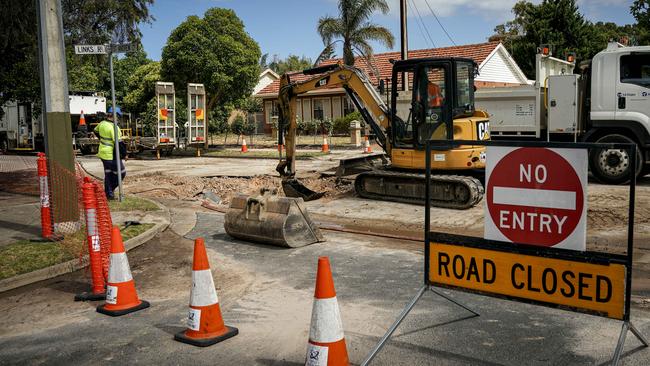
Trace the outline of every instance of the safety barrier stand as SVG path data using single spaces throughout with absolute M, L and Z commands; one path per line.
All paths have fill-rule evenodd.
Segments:
M 50 203 L 50 197 L 48 179 L 47 159 L 44 153 L 38 152 L 37 169 L 39 182 L 40 194 L 41 220 L 42 237 L 48 239 L 53 236 L 53 231 L 51 210 Z
M 105 283 L 103 274 L 101 250 L 98 223 L 97 201 L 95 195 L 95 188 L 89 177 L 85 177 L 82 190 L 86 221 L 87 237 L 89 258 L 91 275 L 91 293 L 84 292 L 75 296 L 75 301 L 93 301 L 105 299 Z
M 424 283 L 382 338 L 360 365 L 367 365 L 372 361 L 427 289 L 478 316 L 478 313 L 440 292 L 436 288 L 446 288 L 599 316 L 622 321 L 622 326 L 611 365 L 619 364 L 628 330 L 647 348 L 649 343 L 630 320 L 634 239 L 634 209 L 636 182 L 635 169 L 630 169 L 627 247 L 626 254 L 613 254 L 586 250 L 586 214 L 587 162 L 590 148 L 602 152 L 612 149 L 627 153 L 631 167 L 636 167 L 636 145 L 617 143 L 562 143 L 507 141 L 428 141 L 426 145 L 426 159 Z M 431 204 L 431 151 L 446 151 L 459 146 L 474 148 L 488 158 L 486 170 L 486 239 L 434 232 L 430 232 Z M 553 243 L 539 243 L 534 240 L 548 240 L 551 228 L 550 214 L 565 214 L 557 221 L 559 228 L 553 233 L 563 235 Z M 531 220 L 539 215 L 539 229 L 537 233 L 524 232 L 524 213 L 533 213 L 527 217 Z M 498 168 L 502 164 L 500 171 L 512 176 L 510 182 L 504 182 L 504 174 L 492 172 Z M 565 185 L 562 190 L 548 189 L 558 182 Z M 555 157 L 561 164 L 548 160 L 541 155 Z M 499 231 L 494 236 L 505 239 L 494 240 L 490 232 Z M 573 185 L 567 184 L 571 179 L 579 183 Z M 518 218 L 506 216 L 518 212 Z M 496 209 L 496 221 L 491 210 Z M 488 151 L 482 152 L 482 146 L 486 146 Z M 512 228 L 522 230 L 516 234 Z

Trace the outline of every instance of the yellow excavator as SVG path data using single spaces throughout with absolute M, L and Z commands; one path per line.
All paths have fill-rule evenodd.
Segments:
M 354 186 L 357 194 L 364 198 L 423 204 L 425 193 L 424 175 L 425 163 L 425 142 L 431 139 L 443 141 L 456 140 L 489 140 L 489 121 L 487 113 L 474 109 L 474 78 L 477 72 L 477 65 L 473 60 L 462 58 L 426 58 L 393 62 L 390 108 L 382 101 L 383 84 L 378 93 L 362 70 L 340 64 L 335 64 L 303 71 L 315 77 L 299 83 L 291 82 L 289 73 L 282 76 L 279 97 L 279 136 L 286 144 L 286 157 L 281 157 L 276 169 L 283 178 L 283 190 L 288 197 L 302 197 L 305 201 L 319 198 L 322 194 L 310 190 L 295 179 L 296 98 L 309 91 L 327 88 L 343 88 L 375 135 L 377 142 L 390 158 L 390 163 L 379 167 L 369 163 L 367 158 L 342 160 L 341 165 L 351 171 L 355 164 L 371 168 L 356 177 Z M 432 176 L 431 206 L 458 209 L 471 208 L 479 202 L 483 195 L 483 187 L 479 180 L 467 173 L 485 168 L 485 146 L 460 146 L 449 150 L 433 151 L 432 168 L 440 173 Z
M 282 187 L 287 197 L 280 197 L 266 190 L 255 196 L 240 195 L 234 198 L 226 215 L 224 226 L 228 234 L 236 238 L 287 247 L 297 247 L 325 240 L 316 225 L 311 221 L 303 202 L 320 198 L 324 194 L 308 189 L 296 179 L 295 157 L 296 153 L 296 98 L 309 91 L 328 88 L 343 88 L 375 135 L 377 141 L 390 159 L 390 164 L 378 164 L 367 157 L 342 160 L 341 165 L 348 171 L 363 170 L 355 179 L 355 190 L 359 196 L 372 199 L 423 204 L 425 195 L 425 145 L 428 140 L 438 140 L 442 143 L 452 140 L 489 140 L 489 121 L 487 113 L 474 109 L 474 78 L 478 69 L 474 60 L 462 58 L 429 58 L 398 61 L 393 62 L 390 108 L 383 102 L 381 95 L 385 86 L 380 83 L 380 92 L 376 90 L 363 71 L 339 63 L 307 70 L 303 73 L 314 77 L 306 81 L 292 83 L 290 74 L 283 74 L 280 84 L 278 130 L 279 144 L 286 145 L 286 155 L 282 156 L 276 169 L 282 177 Z M 481 200 L 484 192 L 481 182 L 468 173 L 485 168 L 485 147 L 460 145 L 452 149 L 432 151 L 432 168 L 438 172 L 432 176 L 431 194 L 432 206 L 457 209 L 471 208 Z M 382 154 L 374 156 L 388 162 Z

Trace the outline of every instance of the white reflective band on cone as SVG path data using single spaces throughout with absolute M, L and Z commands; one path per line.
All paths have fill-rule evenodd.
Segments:
M 112 253 L 110 256 L 110 262 L 108 278 L 108 283 L 120 283 L 130 281 L 132 280 L 132 276 L 127 258 L 126 253 Z
M 191 292 L 190 305 L 195 306 L 207 306 L 219 303 L 210 268 L 205 270 L 192 271 L 192 287 Z
M 91 208 L 86 210 L 86 214 L 87 230 L 89 236 L 93 236 L 97 235 L 96 214 L 96 210 L 93 208 Z
M 339 309 L 336 297 L 323 299 L 315 299 L 313 305 L 309 339 L 312 341 L 322 343 L 330 343 L 338 341 L 344 338 L 343 328 Z

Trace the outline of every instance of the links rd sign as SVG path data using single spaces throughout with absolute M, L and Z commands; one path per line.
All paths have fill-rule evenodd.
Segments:
M 108 48 L 104 45 L 75 45 L 75 54 L 107 54 L 108 52 Z
M 493 147 L 489 146 L 487 150 L 486 177 L 485 238 L 494 240 L 584 251 L 586 247 L 587 179 L 587 149 Z
M 429 278 L 430 284 L 455 287 L 560 306 L 567 306 L 579 311 L 593 313 L 615 319 L 622 319 L 624 315 L 625 285 L 626 266 L 622 264 L 598 264 L 535 256 L 518 253 L 475 248 L 464 246 L 436 243 L 432 242 L 429 246 Z

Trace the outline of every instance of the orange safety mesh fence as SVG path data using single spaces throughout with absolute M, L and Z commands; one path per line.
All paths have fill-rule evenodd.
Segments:
M 102 260 L 104 278 L 107 279 L 109 263 L 111 239 L 111 234 L 113 225 L 108 202 L 104 191 L 102 182 L 94 180 L 95 194 L 97 205 L 97 223 L 100 240 L 100 248 Z

